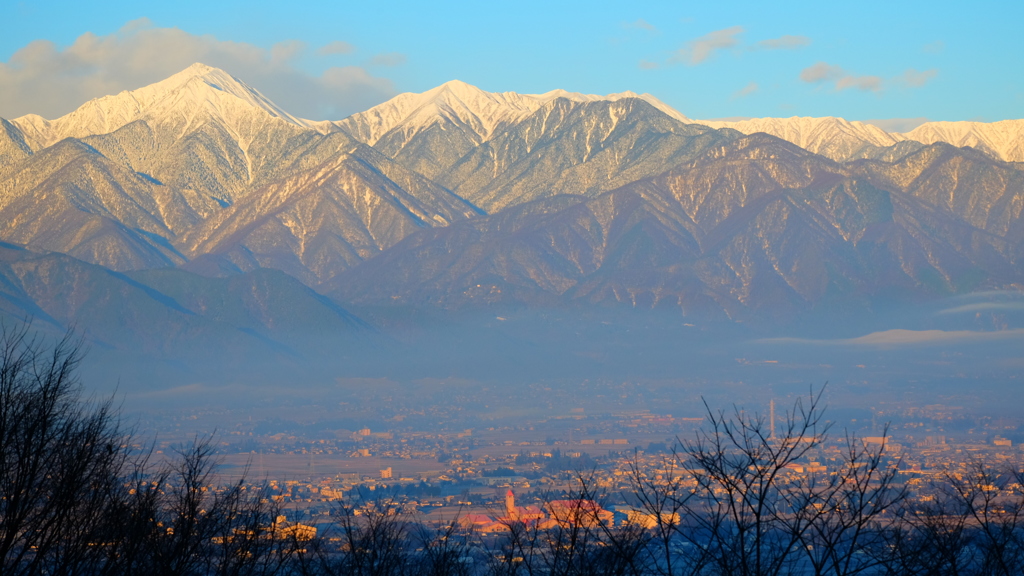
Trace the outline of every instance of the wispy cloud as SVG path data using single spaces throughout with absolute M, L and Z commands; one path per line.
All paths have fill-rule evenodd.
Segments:
M 759 91 L 759 85 L 755 82 L 751 82 L 741 89 L 735 92 L 732 96 L 734 98 L 742 98 L 753 94 Z
M 993 311 L 1024 311 L 1024 302 L 981 302 L 958 306 L 941 310 L 937 314 L 942 315 L 964 313 L 973 313 Z
M 987 332 L 962 330 L 958 331 L 894 329 L 872 333 L 851 339 L 827 339 L 777 338 L 759 340 L 758 343 L 771 344 L 797 344 L 869 347 L 887 347 L 952 343 L 978 342 L 1024 338 L 1024 329 L 1017 329 Z
M 407 57 L 401 53 L 393 52 L 391 53 L 386 53 L 378 54 L 372 57 L 369 63 L 374 66 L 393 67 L 401 66 L 406 63 Z
M 849 73 L 841 67 L 818 61 L 813 65 L 801 71 L 800 78 L 803 82 L 819 84 L 826 83 L 832 83 L 836 91 L 841 91 L 849 89 L 878 92 L 883 89 L 883 79 L 878 76 L 856 76 Z
M 356 47 L 348 42 L 342 41 L 334 41 L 316 50 L 319 55 L 351 54 L 356 51 Z
M 851 89 L 868 92 L 880 92 L 889 84 L 911 88 L 921 88 L 937 75 L 937 71 L 933 69 L 918 71 L 912 68 L 908 69 L 898 76 L 886 79 L 876 75 L 854 75 L 839 66 L 820 61 L 800 71 L 800 80 L 807 83 L 818 84 L 831 84 L 837 92 Z
M 645 20 L 640 18 L 635 21 L 626 23 L 623 26 L 628 29 L 640 29 L 645 30 L 649 32 L 657 32 L 658 30 L 656 27 Z
M 836 90 L 840 91 L 848 89 L 854 89 L 864 91 L 869 91 L 878 92 L 882 90 L 882 78 L 878 76 L 859 76 L 847 75 L 836 81 L 835 86 Z
M 641 60 L 638 64 L 639 68 L 646 70 L 656 69 L 659 68 L 659 64 L 655 62 L 646 60 Z
M 802 48 L 810 45 L 812 41 L 807 36 L 793 35 L 784 35 L 778 38 L 763 40 L 756 43 L 751 49 L 776 50 L 783 49 L 790 50 Z
M 295 62 L 308 50 L 303 43 L 296 41 L 282 42 L 268 49 L 245 43 L 222 41 L 210 35 L 193 35 L 176 28 L 157 28 L 144 18 L 129 23 L 117 32 L 104 36 L 86 33 L 65 48 L 45 40 L 33 41 L 14 53 L 7 62 L 0 62 L 0 116 L 11 118 L 31 113 L 53 118 L 69 112 L 89 99 L 137 88 L 163 79 L 197 62 L 221 68 L 251 84 L 291 113 L 311 119 L 340 118 L 381 102 L 395 93 L 392 81 L 372 75 L 364 68 L 353 66 L 328 68 L 322 75 L 313 75 L 299 68 Z
M 824 62 L 818 62 L 813 65 L 802 70 L 800 75 L 800 79 L 805 82 L 812 83 L 816 83 L 828 81 L 836 81 L 846 73 L 841 67 L 828 64 Z
M 709 59 L 718 51 L 736 47 L 739 43 L 739 37 L 744 31 L 743 26 L 735 26 L 725 29 L 714 31 L 691 41 L 675 53 L 672 60 L 678 62 L 684 62 L 691 65 L 697 65 Z
M 937 71 L 935 69 L 931 69 L 923 71 L 918 71 L 912 68 L 910 68 L 897 78 L 897 82 L 906 86 L 916 88 L 924 86 L 926 84 L 937 75 Z
M 930 43 L 923 46 L 922 49 L 925 53 L 936 54 L 943 52 L 945 48 L 945 45 L 943 41 L 937 41 Z

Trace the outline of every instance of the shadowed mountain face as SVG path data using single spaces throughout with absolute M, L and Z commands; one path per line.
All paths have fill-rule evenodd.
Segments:
M 220 70 L 198 65 L 155 85 L 93 101 L 53 122 L 34 116 L 0 122 L 0 240 L 4 241 L 2 311 L 61 324 L 76 322 L 112 346 L 173 347 L 241 338 L 244 345 L 284 350 L 277 336 L 310 330 L 363 332 L 346 308 L 447 311 L 491 306 L 650 309 L 730 319 L 771 320 L 818 312 L 871 310 L 884 303 L 916 301 L 992 288 L 1016 288 L 1024 284 L 1024 169 L 1002 159 L 1019 154 L 1017 123 L 926 125 L 904 136 L 843 119 L 765 119 L 698 125 L 648 95 L 494 94 L 454 81 L 423 94 L 408 94 L 342 121 L 313 123 L 291 116 L 250 87 Z
M 971 225 L 1019 244 L 1021 239 L 1021 214 L 1024 209 L 1024 165 L 999 162 L 987 155 L 970 148 L 958 148 L 942 143 L 924 147 L 893 162 L 867 161 L 851 164 L 851 173 L 861 175 L 880 187 L 909 194 L 936 208 L 953 213 Z
M 259 351 L 276 356 L 293 354 L 309 345 L 306 339 L 312 334 L 335 336 L 373 332 L 366 323 L 282 272 L 266 269 L 224 278 L 204 277 L 181 270 L 168 269 L 122 274 L 60 254 L 34 252 L 12 245 L 0 244 L 0 314 L 15 318 L 34 318 L 38 324 L 56 327 L 75 326 L 101 348 L 126 348 L 159 357 L 184 355 L 207 359 Z

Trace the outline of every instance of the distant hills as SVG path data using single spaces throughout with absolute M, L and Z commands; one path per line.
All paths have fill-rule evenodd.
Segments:
M 540 95 L 489 93 L 455 80 L 422 94 L 406 94 L 340 121 L 314 122 L 292 116 L 238 78 L 199 63 L 159 83 L 89 102 L 55 121 L 29 115 L 0 123 L 0 311 L 83 327 L 113 346 L 162 347 L 177 339 L 215 341 L 228 332 L 258 339 L 315 325 L 330 331 L 373 330 L 349 309 L 459 310 L 492 307 L 627 307 L 737 320 L 778 319 L 820 310 L 868 310 L 881 301 L 915 301 L 988 289 L 1020 289 L 1024 284 L 1024 119 L 999 122 L 928 122 L 903 135 L 839 118 L 756 119 L 730 122 L 693 121 L 651 96 L 631 93 L 597 96 L 555 91 Z

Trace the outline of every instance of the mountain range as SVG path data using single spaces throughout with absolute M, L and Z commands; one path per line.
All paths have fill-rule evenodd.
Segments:
M 55 121 L 31 115 L 0 122 L 0 311 L 62 325 L 81 324 L 112 346 L 164 346 L 186 334 L 215 339 L 227 331 L 256 339 L 313 325 L 336 331 L 374 330 L 349 310 L 590 307 L 665 308 L 690 316 L 775 320 L 824 309 L 869 310 L 882 301 L 913 301 L 988 289 L 1019 289 L 1024 283 L 1024 119 L 995 122 L 928 122 L 907 133 L 889 133 L 874 125 L 837 118 L 770 118 L 733 121 L 694 121 L 647 94 L 586 95 L 558 90 L 538 95 L 490 93 L 456 80 L 420 94 L 406 94 L 339 121 L 310 121 L 293 116 L 240 80 L 221 70 L 197 64 L 157 84 L 91 101 Z

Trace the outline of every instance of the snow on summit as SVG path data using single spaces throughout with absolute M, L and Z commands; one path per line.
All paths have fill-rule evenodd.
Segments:
M 1002 160 L 1010 162 L 1024 162 L 1024 120 L 1007 120 L 989 123 L 973 122 L 927 122 L 906 133 L 891 133 L 871 124 L 834 117 L 793 117 L 789 118 L 756 118 L 738 121 L 715 121 L 695 120 L 691 121 L 715 128 L 731 128 L 746 134 L 764 132 L 781 138 L 808 150 L 841 161 L 846 160 L 850 154 L 865 146 L 885 147 L 904 141 L 915 141 L 924 144 L 943 142 L 956 146 L 972 146 Z
M 341 128 L 363 142 L 373 145 L 391 130 L 398 129 L 414 133 L 444 118 L 457 124 L 470 127 L 482 140 L 490 136 L 498 126 L 520 120 L 557 98 L 564 98 L 577 102 L 616 101 L 625 98 L 640 98 L 679 121 L 690 122 L 686 117 L 649 94 L 638 95 L 632 92 L 625 92 L 603 96 L 582 94 L 558 89 L 542 94 L 522 94 L 514 92 L 487 92 L 460 80 L 453 80 L 422 93 L 403 93 L 386 102 L 336 123 Z
M 692 120 L 650 94 L 639 94 L 629 91 L 605 95 L 589 95 L 558 89 L 541 94 L 522 94 L 514 92 L 489 92 L 455 79 L 422 93 L 403 93 L 383 103 L 339 121 L 310 122 L 290 114 L 243 81 L 222 70 L 198 62 L 164 80 L 144 87 L 90 100 L 74 111 L 53 121 L 31 114 L 12 120 L 35 151 L 68 137 L 78 138 L 109 133 L 138 120 L 182 134 L 211 122 L 219 125 L 240 142 L 250 141 L 259 131 L 279 122 L 327 133 L 340 129 L 371 147 L 390 133 L 402 142 L 440 121 L 457 126 L 477 145 L 488 139 L 501 127 L 514 124 L 556 99 L 563 98 L 576 102 L 615 101 L 632 98 L 642 99 L 679 122 L 735 129 L 744 133 L 766 132 L 838 161 L 846 160 L 865 147 L 884 147 L 908 140 L 924 143 L 945 142 L 957 146 L 973 146 L 1005 161 L 1024 162 L 1024 120 L 1008 120 L 990 123 L 970 122 L 928 122 L 907 133 L 889 133 L 876 126 L 835 117 L 756 118 L 740 121 L 716 121 Z
M 309 122 L 297 118 L 282 109 L 253 88 L 222 70 L 200 63 L 196 63 L 162 81 L 137 89 L 90 100 L 71 113 L 51 121 L 36 115 L 27 115 L 13 120 L 37 149 L 69 137 L 80 138 L 92 135 L 110 133 L 136 120 L 143 120 L 157 124 L 185 121 L 186 126 L 201 120 L 215 120 L 232 129 L 239 123 L 248 123 L 255 112 L 299 126 L 308 126 Z

